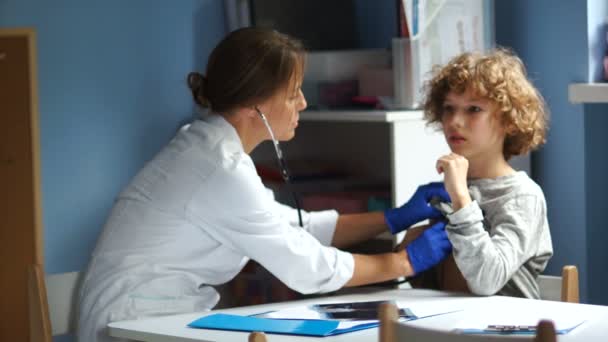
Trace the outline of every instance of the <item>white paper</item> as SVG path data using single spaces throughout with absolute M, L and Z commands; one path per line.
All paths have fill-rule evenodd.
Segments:
M 400 309 L 408 309 L 409 313 L 415 315 L 418 319 L 426 317 L 458 311 L 462 310 L 462 305 L 451 302 L 439 302 L 435 301 L 427 302 L 408 303 L 407 301 L 397 301 L 396 304 Z M 259 318 L 284 319 L 307 319 L 330 320 L 323 313 L 316 310 L 312 304 L 307 306 L 299 306 L 263 313 L 252 315 Z M 365 324 L 378 323 L 377 319 L 373 320 L 340 320 L 337 329 L 346 329 Z
M 259 318 L 284 319 L 306 319 L 327 320 L 322 313 L 313 309 L 312 306 L 299 306 L 280 310 L 264 313 L 253 315 Z M 365 324 L 373 323 L 377 323 L 379 320 L 355 320 L 351 321 L 340 321 L 336 329 L 346 329 Z
M 472 329 L 481 330 L 486 329 L 489 325 L 530 326 L 536 326 L 541 319 L 552 320 L 557 331 L 569 330 L 590 319 L 581 308 L 574 305 L 554 305 L 553 303 L 545 301 L 538 301 L 537 305 L 526 303 L 525 306 L 517 302 L 497 300 L 495 305 L 488 305 L 472 310 L 467 310 L 467 315 L 457 323 L 457 329 L 462 330 Z M 555 302 L 558 304 L 564 303 Z

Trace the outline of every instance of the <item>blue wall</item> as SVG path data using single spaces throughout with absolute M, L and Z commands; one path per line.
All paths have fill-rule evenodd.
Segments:
M 608 250 L 605 245 L 608 240 L 608 231 L 606 227 L 606 193 L 608 193 L 608 161 L 606 157 L 605 146 L 608 146 L 608 138 L 605 133 L 608 126 L 608 105 L 604 104 L 584 105 L 585 121 L 586 166 L 587 230 L 587 253 L 589 274 L 588 291 L 590 303 L 608 305 L 608 293 L 604 290 L 608 282 L 608 276 L 605 271 L 608 267 Z M 606 52 L 606 26 L 608 11 L 608 3 L 604 0 L 587 0 L 587 20 L 589 55 L 589 81 L 602 81 L 602 58 Z
M 39 91 L 45 264 L 47 273 L 65 272 L 84 268 L 115 197 L 139 168 L 167 142 L 182 122 L 192 116 L 193 109 L 192 101 L 185 83 L 186 74 L 193 69 L 203 70 L 208 54 L 225 33 L 222 2 L 215 0 L 128 0 L 85 1 L 73 0 L 38 1 L 32 0 L 1 0 L 0 5 L 0 27 L 35 27 L 37 34 Z
M 606 133 L 608 126 L 608 106 L 604 104 L 596 104 L 592 105 L 585 105 L 585 124 L 586 134 L 585 138 L 587 167 L 586 172 L 587 184 L 586 188 L 587 202 L 587 235 L 588 245 L 586 250 L 587 254 L 589 275 L 588 290 L 589 303 L 608 305 L 608 294 L 605 289 L 608 282 L 608 276 L 605 272 L 608 268 L 608 249 L 605 245 L 608 241 L 608 231 L 606 221 L 606 195 L 608 191 L 608 161 L 605 148 L 608 144 Z

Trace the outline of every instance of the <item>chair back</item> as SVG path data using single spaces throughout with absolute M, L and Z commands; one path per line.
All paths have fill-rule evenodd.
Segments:
M 40 265 L 34 265 L 29 266 L 28 273 L 28 298 L 30 342 L 52 342 L 51 323 L 49 315 L 46 286 L 44 278 L 44 274 Z
M 548 300 L 568 302 L 579 303 L 579 280 L 577 267 L 572 265 L 567 265 L 562 268 L 562 277 L 558 276 L 542 275 L 538 277 L 538 282 L 540 290 L 541 299 Z
M 30 327 L 30 340 L 40 342 L 52 342 L 52 336 L 65 334 L 75 332 L 77 313 L 77 299 L 80 282 L 80 272 L 70 272 L 45 276 L 43 269 L 41 265 L 31 265 L 28 274 L 29 289 Z
M 538 323 L 537 328 L 536 337 L 535 342 L 557 342 L 557 335 L 556 331 L 555 326 L 552 321 L 546 320 L 542 320 Z
M 266 336 L 263 332 L 254 332 L 250 333 L 248 338 L 248 342 L 265 342 L 267 341 Z
M 471 335 L 450 331 L 443 331 L 426 328 L 404 323 L 398 321 L 398 308 L 393 304 L 386 303 L 381 305 L 380 314 L 379 342 L 406 342 L 415 341 L 438 342 L 450 341 L 451 342 L 512 342 L 514 337 L 506 335 Z M 541 321 L 537 327 L 537 336 L 518 336 L 517 341 L 556 342 L 556 332 L 553 323 L 549 321 Z

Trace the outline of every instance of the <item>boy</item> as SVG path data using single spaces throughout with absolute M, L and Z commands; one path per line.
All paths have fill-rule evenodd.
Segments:
M 468 290 L 476 294 L 485 295 L 496 294 L 540 299 L 537 277 L 545 268 L 553 252 L 546 212 L 546 202 L 541 188 L 522 171 L 517 172 L 507 162 L 513 156 L 527 153 L 545 142 L 548 115 L 542 97 L 527 78 L 524 66 L 519 58 L 505 50 L 499 49 L 487 54 L 465 53 L 455 58 L 435 73 L 432 79 L 426 84 L 425 117 L 430 124 L 440 124 L 452 153 L 439 158 L 436 165 L 437 171 L 444 174 L 444 182 L 451 199 L 452 212 L 446 212 L 448 237 L 453 246 L 453 261 L 448 260 L 434 271 L 439 271 L 436 280 L 441 289 Z

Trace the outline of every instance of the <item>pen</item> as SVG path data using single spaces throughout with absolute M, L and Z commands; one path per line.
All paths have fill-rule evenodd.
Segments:
M 536 331 L 536 326 L 528 325 L 488 325 L 488 327 L 484 330 L 488 331 L 501 332 L 532 332 Z

